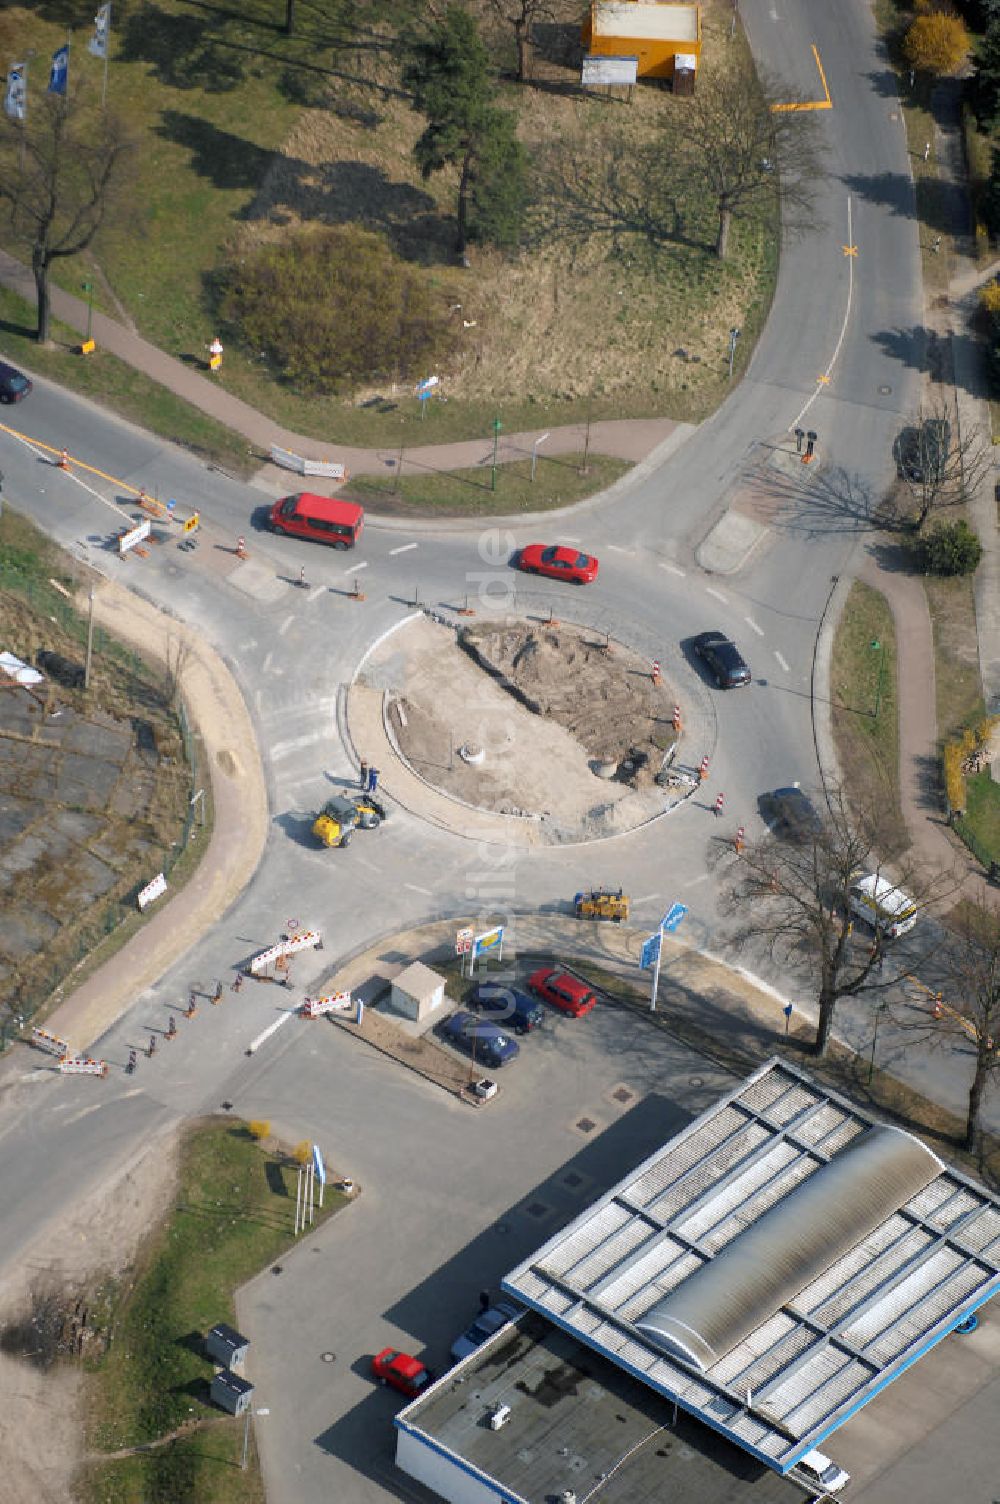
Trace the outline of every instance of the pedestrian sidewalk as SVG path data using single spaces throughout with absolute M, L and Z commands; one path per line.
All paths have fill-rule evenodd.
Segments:
M 248 440 L 255 450 L 269 450 L 273 444 L 305 458 L 343 463 L 352 475 L 385 475 L 388 469 L 408 475 L 487 466 L 493 462 L 493 442 L 488 437 L 442 444 L 394 446 L 370 449 L 323 442 L 290 431 L 226 390 L 224 375 L 208 376 L 193 362 L 172 358 L 129 327 L 96 310 L 91 317 L 95 344 Z M 646 458 L 676 430 L 689 431 L 689 427 L 666 418 L 597 421 L 589 425 L 589 450 L 637 464 Z M 499 463 L 524 458 L 544 439 L 544 455 L 582 452 L 587 442 L 586 424 L 578 423 L 548 431 L 536 430 L 502 435 L 497 453 Z M 55 285 L 51 287 L 51 311 L 58 320 L 83 334 L 88 325 L 88 306 L 83 300 Z M 0 250 L 0 283 L 33 304 L 35 297 L 34 280 L 29 268 Z M 279 490 L 289 472 L 266 464 L 265 476 Z M 328 489 L 328 482 L 315 482 L 319 490 Z
M 900 760 L 900 801 L 904 821 L 916 852 L 929 869 L 953 871 L 964 897 L 981 900 L 991 892 L 978 863 L 948 827 L 940 791 L 940 744 L 936 713 L 934 640 L 926 595 L 920 578 L 880 565 L 870 551 L 858 577 L 885 597 L 892 612 L 896 637 Z M 946 397 L 955 401 L 959 437 L 977 430 L 988 443 L 992 434 L 980 344 L 973 328 L 978 288 L 996 274 L 1000 261 L 981 269 L 974 260 L 974 238 L 970 221 L 958 92 L 943 85 L 935 93 L 934 159 L 939 169 L 941 215 L 949 222 L 955 248 L 951 254 L 947 308 L 941 312 L 927 304 L 924 324 L 938 331 L 950 351 L 951 371 L 942 385 Z M 970 500 L 970 512 L 983 546 L 983 558 L 974 583 L 980 670 L 987 707 L 992 714 L 1000 710 L 1000 545 L 992 470 Z

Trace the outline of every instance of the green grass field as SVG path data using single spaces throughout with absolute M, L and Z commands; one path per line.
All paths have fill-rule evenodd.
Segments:
M 564 506 L 605 489 L 631 468 L 628 463 L 601 455 L 589 455 L 585 474 L 581 473 L 583 454 L 538 459 L 535 482 L 531 480 L 531 459 L 513 461 L 497 467 L 495 489 L 489 464 L 469 470 L 411 476 L 404 475 L 399 486 L 392 477 L 363 477 L 352 482 L 341 494 L 360 501 L 377 513 L 437 516 L 529 513 Z
M 870 788 L 873 778 L 886 790 L 894 808 L 899 812 L 899 760 L 896 645 L 892 616 L 885 598 L 865 585 L 855 581 L 836 631 L 831 670 L 832 721 L 838 757 L 847 790 Z
M 234 1323 L 233 1291 L 288 1248 L 293 1240 L 296 1169 L 284 1156 L 262 1148 L 239 1121 L 224 1120 L 200 1125 L 189 1131 L 181 1147 L 180 1180 L 174 1207 L 143 1251 L 134 1283 L 120 1294 L 112 1316 L 112 1343 L 87 1378 L 85 1399 L 90 1452 L 113 1452 L 158 1441 L 182 1427 L 181 1436 L 151 1450 L 88 1466 L 84 1487 L 85 1504 L 263 1504 L 263 1490 L 255 1467 L 241 1471 L 244 1421 L 227 1417 L 208 1402 L 209 1383 L 216 1368 L 201 1351 L 201 1336 L 220 1319 Z M 344 1196 L 328 1188 L 317 1224 L 340 1208 Z

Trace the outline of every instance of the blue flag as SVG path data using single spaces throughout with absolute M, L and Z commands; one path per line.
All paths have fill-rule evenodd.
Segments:
M 47 92 L 58 94 L 65 94 L 67 90 L 69 58 L 69 45 L 68 43 L 55 51 L 52 57 L 50 76 Z

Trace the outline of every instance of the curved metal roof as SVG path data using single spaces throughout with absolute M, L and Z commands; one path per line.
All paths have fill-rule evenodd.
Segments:
M 940 1160 L 919 1140 L 896 1128 L 879 1126 L 862 1133 L 833 1159 L 819 1168 L 725 1247 L 715 1258 L 695 1270 L 636 1323 L 639 1331 L 655 1345 L 705 1370 L 721 1358 L 934 1179 L 943 1167 Z

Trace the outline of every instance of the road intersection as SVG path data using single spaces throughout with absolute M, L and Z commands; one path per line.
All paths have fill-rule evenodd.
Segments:
M 921 327 L 919 257 L 906 144 L 895 95 L 866 7 L 806 4 L 777 19 L 777 6 L 746 0 L 741 14 L 757 56 L 805 90 L 817 45 L 835 107 L 821 117 L 829 173 L 820 223 L 787 239 L 773 311 L 741 387 L 698 431 L 678 433 L 613 491 L 550 519 L 424 523 L 370 519 L 360 548 L 350 557 L 261 531 L 266 495 L 44 383 L 0 438 L 7 492 L 51 535 L 100 574 L 128 584 L 164 623 L 181 623 L 218 654 L 244 697 L 249 727 L 229 755 L 260 770 L 267 808 L 261 865 L 218 923 L 177 936 L 172 963 L 130 993 L 126 951 L 118 961 L 122 1001 L 93 1040 L 116 1070 L 100 1100 L 91 1081 L 55 1082 L 16 1055 L 0 1076 L 0 1189 L 7 1212 L 0 1240 L 0 1269 L 10 1268 L 65 1205 L 86 1194 L 176 1120 L 232 1102 L 287 1129 L 290 1138 L 321 1137 L 364 1184 L 344 1265 L 323 1283 L 331 1344 L 348 1363 L 375 1319 L 432 1343 L 431 1318 L 454 1325 L 463 1315 L 486 1241 L 500 1238 L 497 1272 L 522 1249 L 495 1228 L 531 1189 L 562 1173 L 577 1106 L 612 1124 L 608 1092 L 623 1079 L 651 1104 L 606 1141 L 607 1166 L 581 1169 L 585 1185 L 613 1177 L 611 1165 L 667 1135 L 657 1083 L 669 1082 L 671 1101 L 694 1111 L 717 1092 L 718 1080 L 671 1043 L 651 1066 L 638 1033 L 625 1042 L 602 1029 L 596 1049 L 568 1044 L 564 1027 L 544 1042 L 556 1103 L 544 1118 L 504 1116 L 511 1161 L 496 1167 L 485 1113 L 470 1131 L 462 1108 L 355 1048 L 337 1032 L 282 1027 L 249 1063 L 244 1050 L 333 965 L 395 934 L 482 909 L 516 921 L 605 877 L 632 890 L 634 924 L 652 929 L 673 899 L 687 903 L 686 940 L 705 951 L 729 955 L 706 856 L 719 831 L 709 812 L 724 789 L 728 826 L 757 831 L 756 795 L 777 785 L 817 782 L 816 663 L 834 581 L 853 572 L 866 546 L 866 508 L 891 473 L 891 439 L 917 399 L 917 366 L 881 335 Z M 332 789 L 355 781 L 359 756 L 344 715 L 344 692 L 377 642 L 423 605 L 451 620 L 467 595 L 480 615 L 503 610 L 579 622 L 656 659 L 710 732 L 684 759 L 711 758 L 706 790 L 650 826 L 591 846 L 518 850 L 515 860 L 400 808 L 380 837 L 331 854 L 302 840 L 306 817 Z M 193 985 L 207 988 L 277 936 L 293 912 L 323 933 L 325 950 L 296 964 L 293 990 L 253 986 L 204 1016 L 133 1080 L 121 1073 L 130 1046 L 163 1025 Z M 341 1417 L 300 1474 L 284 1481 L 289 1445 L 262 1437 L 272 1502 L 328 1497 L 334 1473 L 345 1499 L 383 1499 L 395 1484 L 357 1474 L 357 1374 L 344 1379 Z M 196 552 L 163 543 L 142 560 L 119 561 L 109 543 L 137 487 L 197 510 L 205 520 Z M 580 592 L 512 575 L 511 550 L 550 533 L 600 555 L 600 580 Z M 710 626 L 732 634 L 754 666 L 754 687 L 728 697 L 709 690 L 677 648 L 680 639 Z M 887 1031 L 882 1045 L 927 1093 L 961 1110 L 965 1073 L 963 1060 L 916 1062 Z M 398 1183 L 401 1149 L 443 1116 L 441 1159 L 405 1187 Z M 402 1207 L 426 1240 L 416 1271 L 387 1235 Z M 263 1334 L 280 1331 L 286 1313 L 264 1277 L 249 1295 Z M 871 1039 L 870 1009 L 854 1004 L 839 1014 L 844 1035 L 862 1049 Z M 805 422 L 819 434 L 819 463 L 802 468 L 790 431 Z M 801 978 L 776 974 L 761 954 L 750 959 L 764 981 L 799 1003 Z M 101 471 L 61 470 L 20 432 Z M 561 1125 L 528 1175 L 524 1163 L 556 1115 Z M 285 1348 L 270 1378 L 287 1385 L 298 1358 Z M 336 1261 L 340 1218 L 318 1244 Z M 763 512 L 753 498 L 769 485 L 780 494 Z M 248 559 L 236 557 L 237 537 L 247 537 Z M 517 1236 L 538 1241 L 530 1218 Z M 293 1296 L 308 1321 L 309 1295 Z

